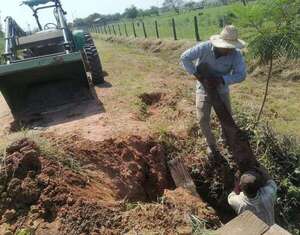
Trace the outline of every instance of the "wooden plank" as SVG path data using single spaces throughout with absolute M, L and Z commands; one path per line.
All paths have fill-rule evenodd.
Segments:
M 249 211 L 245 211 L 244 213 L 234 219 L 224 226 L 215 232 L 218 235 L 261 235 L 265 233 L 269 228 L 269 226 L 263 222 L 263 221 L 256 217 L 253 213 Z
M 263 235 L 291 235 L 291 233 L 290 233 L 284 229 L 279 226 L 279 225 L 276 224 L 270 227 L 270 229 Z
M 181 187 L 188 190 L 189 191 L 195 196 L 200 197 L 198 193 L 197 192 L 195 184 L 186 168 L 180 159 L 177 158 L 169 161 L 168 164 L 170 171 L 172 177 L 176 186 L 177 187 Z

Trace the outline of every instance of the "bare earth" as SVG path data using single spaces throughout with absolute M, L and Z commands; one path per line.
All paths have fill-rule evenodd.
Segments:
M 97 46 L 103 58 L 103 65 L 109 76 L 105 79 L 109 82 L 96 88 L 96 92 L 101 103 L 100 105 L 96 102 L 88 102 L 81 104 L 72 104 L 42 115 L 46 118 L 41 122 L 33 123 L 32 127 L 36 129 L 48 132 L 54 132 L 58 134 L 76 134 L 88 139 L 99 141 L 111 138 L 133 134 L 142 136 L 156 130 L 152 130 L 155 119 L 162 120 L 160 113 L 155 112 L 155 108 L 151 110 L 150 118 L 146 120 L 140 120 L 139 113 L 139 105 L 135 104 L 141 100 L 137 97 L 143 93 L 159 91 L 161 93 L 170 95 L 170 99 L 176 99 L 176 93 L 173 94 L 177 87 L 184 87 L 182 80 L 178 78 L 178 68 L 172 66 L 163 60 L 153 56 L 149 56 L 144 52 L 136 50 L 130 50 L 125 47 L 119 46 L 117 49 L 110 44 L 105 42 L 99 42 Z M 13 120 L 4 99 L 0 95 L 0 135 L 8 133 Z M 171 123 L 158 123 L 158 125 L 167 126 L 172 130 L 172 121 L 176 129 L 184 129 L 185 123 L 174 123 L 168 116 L 166 121 Z M 189 113 L 193 112 L 193 106 L 184 105 L 181 112 L 185 112 L 187 107 Z M 190 85 L 193 81 L 184 81 Z M 180 100 L 184 103 L 188 101 Z M 161 128 L 155 126 L 154 128 Z
M 191 234 L 192 229 L 189 216 L 194 215 L 207 222 L 208 227 L 214 229 L 231 219 L 235 215 L 226 202 L 226 198 L 233 186 L 233 172 L 229 165 L 208 163 L 195 124 L 194 81 L 188 78 L 175 62 L 169 63 L 161 53 L 160 58 L 146 51 L 97 40 L 97 47 L 101 55 L 103 66 L 108 74 L 107 83 L 95 88 L 99 100 L 66 105 L 42 114 L 42 118 L 32 122 L 30 127 L 38 131 L 39 136 L 48 140 L 66 155 L 61 156 L 55 153 L 45 156 L 35 144 L 25 139 L 17 143 L 7 150 L 7 156 L 4 160 L 4 169 L 0 168 L 0 235 L 10 230 L 14 234 L 22 228 L 34 229 L 36 235 L 79 234 Z M 181 188 L 176 189 L 166 164 L 170 155 L 168 147 L 162 145 L 157 138 L 153 138 L 158 134 L 176 142 L 174 152 L 181 152 L 184 163 L 190 172 L 201 198 L 196 198 Z M 13 119 L 2 96 L 0 94 L 0 138 L 11 131 Z M 248 100 L 239 98 L 239 93 L 244 94 L 246 88 L 256 81 L 246 81 L 241 90 L 239 85 L 233 88 L 235 94 L 234 103 Z M 201 146 L 200 152 L 184 151 L 193 148 L 196 144 Z M 213 121 L 213 128 L 217 130 L 217 122 Z

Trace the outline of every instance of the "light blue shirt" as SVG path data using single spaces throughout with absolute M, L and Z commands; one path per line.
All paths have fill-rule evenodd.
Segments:
M 273 225 L 275 223 L 274 214 L 274 206 L 276 201 L 277 195 L 277 186 L 274 180 L 269 180 L 264 187 L 260 188 L 255 198 L 248 198 L 242 191 L 239 195 L 234 192 L 228 195 L 228 202 L 236 212 L 238 214 L 242 214 L 244 211 L 249 210 L 251 211 L 262 220 L 269 225 Z
M 241 82 L 246 79 L 246 67 L 245 62 L 240 50 L 236 49 L 231 53 L 227 55 L 216 58 L 214 51 L 214 47 L 210 41 L 198 43 L 195 47 L 189 49 L 183 53 L 181 57 L 181 61 L 182 65 L 187 72 L 192 75 L 196 73 L 196 67 L 200 64 L 206 63 L 211 67 L 218 76 L 222 76 L 224 80 L 225 84 L 222 84 L 217 88 L 220 94 L 229 93 L 229 85 Z M 199 93 L 206 94 L 204 89 L 199 81 L 197 81 L 197 92 Z

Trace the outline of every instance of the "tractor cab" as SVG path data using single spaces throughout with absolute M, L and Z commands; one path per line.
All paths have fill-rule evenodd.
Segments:
M 18 60 L 19 50 L 22 51 L 21 55 L 24 59 L 58 53 L 68 53 L 74 50 L 75 47 L 72 34 L 67 25 L 65 17 L 66 12 L 63 9 L 61 4 L 59 0 L 29 0 L 23 2 L 23 4 L 29 6 L 32 10 L 37 24 L 38 30 L 37 32 L 33 33 L 24 32 L 23 30 L 16 30 L 14 39 L 10 38 L 6 38 L 7 45 L 15 44 L 14 50 L 10 50 L 11 46 L 6 47 L 5 56 L 8 62 L 13 62 Z M 39 17 L 40 12 L 47 9 L 53 9 L 55 23 L 46 23 L 43 27 Z M 16 25 L 13 19 L 9 18 L 6 20 L 7 28 L 9 28 L 9 25 Z M 14 27 L 19 29 L 21 27 Z

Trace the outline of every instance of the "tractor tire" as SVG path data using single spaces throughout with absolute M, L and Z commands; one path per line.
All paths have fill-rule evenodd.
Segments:
M 89 68 L 90 73 L 91 72 L 93 84 L 96 85 L 105 83 L 101 62 L 96 48 L 95 46 L 90 44 L 91 45 L 86 45 L 84 48 L 84 52 L 86 56 L 87 64 Z
M 90 33 L 86 33 L 84 34 L 85 40 L 86 45 L 91 45 L 95 46 L 94 41 Z

